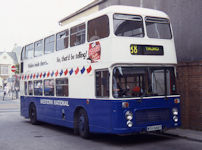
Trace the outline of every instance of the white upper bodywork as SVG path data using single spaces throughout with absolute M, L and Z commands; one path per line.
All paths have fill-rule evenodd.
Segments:
M 94 70 L 97 69 L 109 68 L 116 64 L 144 65 L 173 65 L 177 63 L 175 50 L 174 39 L 156 39 L 148 38 L 145 30 L 145 37 L 141 38 L 137 37 L 119 37 L 114 35 L 113 24 L 113 15 L 116 13 L 136 15 L 142 16 L 143 20 L 147 16 L 155 17 L 168 18 L 166 14 L 160 11 L 149 9 L 135 7 L 121 6 L 112 6 L 98 12 L 85 17 L 65 26 L 60 27 L 59 32 L 58 30 L 53 34 L 55 34 L 66 29 L 69 29 L 74 26 L 85 22 L 87 27 L 87 21 L 96 18 L 103 15 L 107 15 L 109 17 L 110 27 L 110 33 L 109 37 L 95 41 L 91 42 L 85 42 L 84 44 L 72 47 L 62 50 L 58 51 L 54 51 L 54 53 L 46 54 L 42 56 L 32 58 L 23 60 L 24 71 L 22 75 L 44 74 L 50 72 L 56 72 L 60 73 L 62 69 L 63 73 L 67 69 L 69 72 L 73 68 L 73 74 L 61 75 L 55 76 L 54 74 L 53 78 L 62 77 L 68 76 L 69 80 L 69 97 L 80 97 L 91 98 L 95 97 L 95 81 Z M 160 45 L 164 47 L 164 55 L 160 56 L 152 55 L 131 55 L 130 50 L 130 44 L 151 45 Z M 96 62 L 92 63 L 88 58 L 89 45 L 96 42 L 100 42 L 101 51 L 100 60 Z M 37 79 L 41 79 L 52 78 L 46 76 Z M 85 67 L 85 71 L 82 75 L 81 70 Z M 78 93 L 78 87 L 84 89 L 79 91 L 79 96 Z M 79 67 L 79 71 L 76 75 L 75 71 Z M 88 73 L 86 69 L 92 69 L 93 70 Z M 146 31 L 145 22 L 144 24 L 144 28 Z M 87 33 L 85 38 L 87 40 Z

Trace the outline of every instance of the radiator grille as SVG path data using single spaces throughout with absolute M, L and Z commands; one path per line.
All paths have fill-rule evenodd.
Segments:
M 148 109 L 144 110 L 137 110 L 135 113 L 135 120 L 136 124 L 143 124 L 155 122 L 168 121 L 169 119 L 169 109 Z

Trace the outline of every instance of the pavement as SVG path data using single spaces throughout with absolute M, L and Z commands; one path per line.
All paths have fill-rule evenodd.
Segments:
M 195 141 L 202 142 L 202 131 L 193 130 L 189 129 L 175 128 L 177 129 L 172 129 L 165 131 L 162 135 L 168 136 L 179 137 L 177 138 L 182 138 Z M 2 101 L 2 97 L 0 93 L 0 112 L 2 111 L 14 109 L 20 111 L 20 99 L 14 99 L 14 100 L 10 97 L 6 96 L 4 100 L 5 101 Z
M 178 136 L 176 137 L 184 138 L 190 140 L 201 142 L 202 142 L 202 131 L 193 130 L 187 129 L 178 128 L 174 129 L 168 130 L 165 132 L 165 134 L 173 136 Z

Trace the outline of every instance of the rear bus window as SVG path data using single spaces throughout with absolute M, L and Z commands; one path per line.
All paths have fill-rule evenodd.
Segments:
M 79 45 L 85 43 L 85 23 L 84 23 L 82 24 L 81 24 L 71 28 L 70 33 L 71 31 L 70 41 L 70 45 L 71 47 Z
M 104 16 L 99 17 L 95 19 L 89 21 L 88 24 L 88 42 L 89 42 L 100 39 L 104 38 L 109 36 L 109 21 L 108 16 L 104 15 Z
M 57 51 L 60 50 L 67 48 L 68 48 L 68 42 L 69 36 L 69 32 L 70 31 L 67 30 L 63 31 L 59 33 L 57 33 L 56 38 L 56 49 Z
M 46 79 L 48 80 L 44 80 L 44 95 L 47 96 L 54 96 L 54 80 L 52 79 Z
M 25 56 L 28 60 L 28 58 L 32 58 L 33 57 L 34 49 L 34 45 L 32 44 L 28 45 L 25 47 Z

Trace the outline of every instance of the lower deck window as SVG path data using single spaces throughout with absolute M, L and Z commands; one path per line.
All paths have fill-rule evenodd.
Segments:
M 109 97 L 109 72 L 107 71 L 97 71 L 96 74 L 96 96 L 99 97 Z
M 60 79 L 56 79 L 56 96 L 68 96 L 69 95 L 68 84 L 68 79 L 66 78 L 62 78 Z
M 38 96 L 42 96 L 43 91 L 42 93 L 43 90 L 42 85 L 42 80 L 38 80 L 40 81 L 34 81 L 34 95 Z
M 25 80 L 24 85 L 24 95 L 27 95 L 27 82 Z
M 44 80 L 44 95 L 47 96 L 54 96 L 54 80 L 52 79 L 46 79 L 48 80 Z
M 28 95 L 33 95 L 33 83 L 34 82 L 30 81 L 28 83 Z

